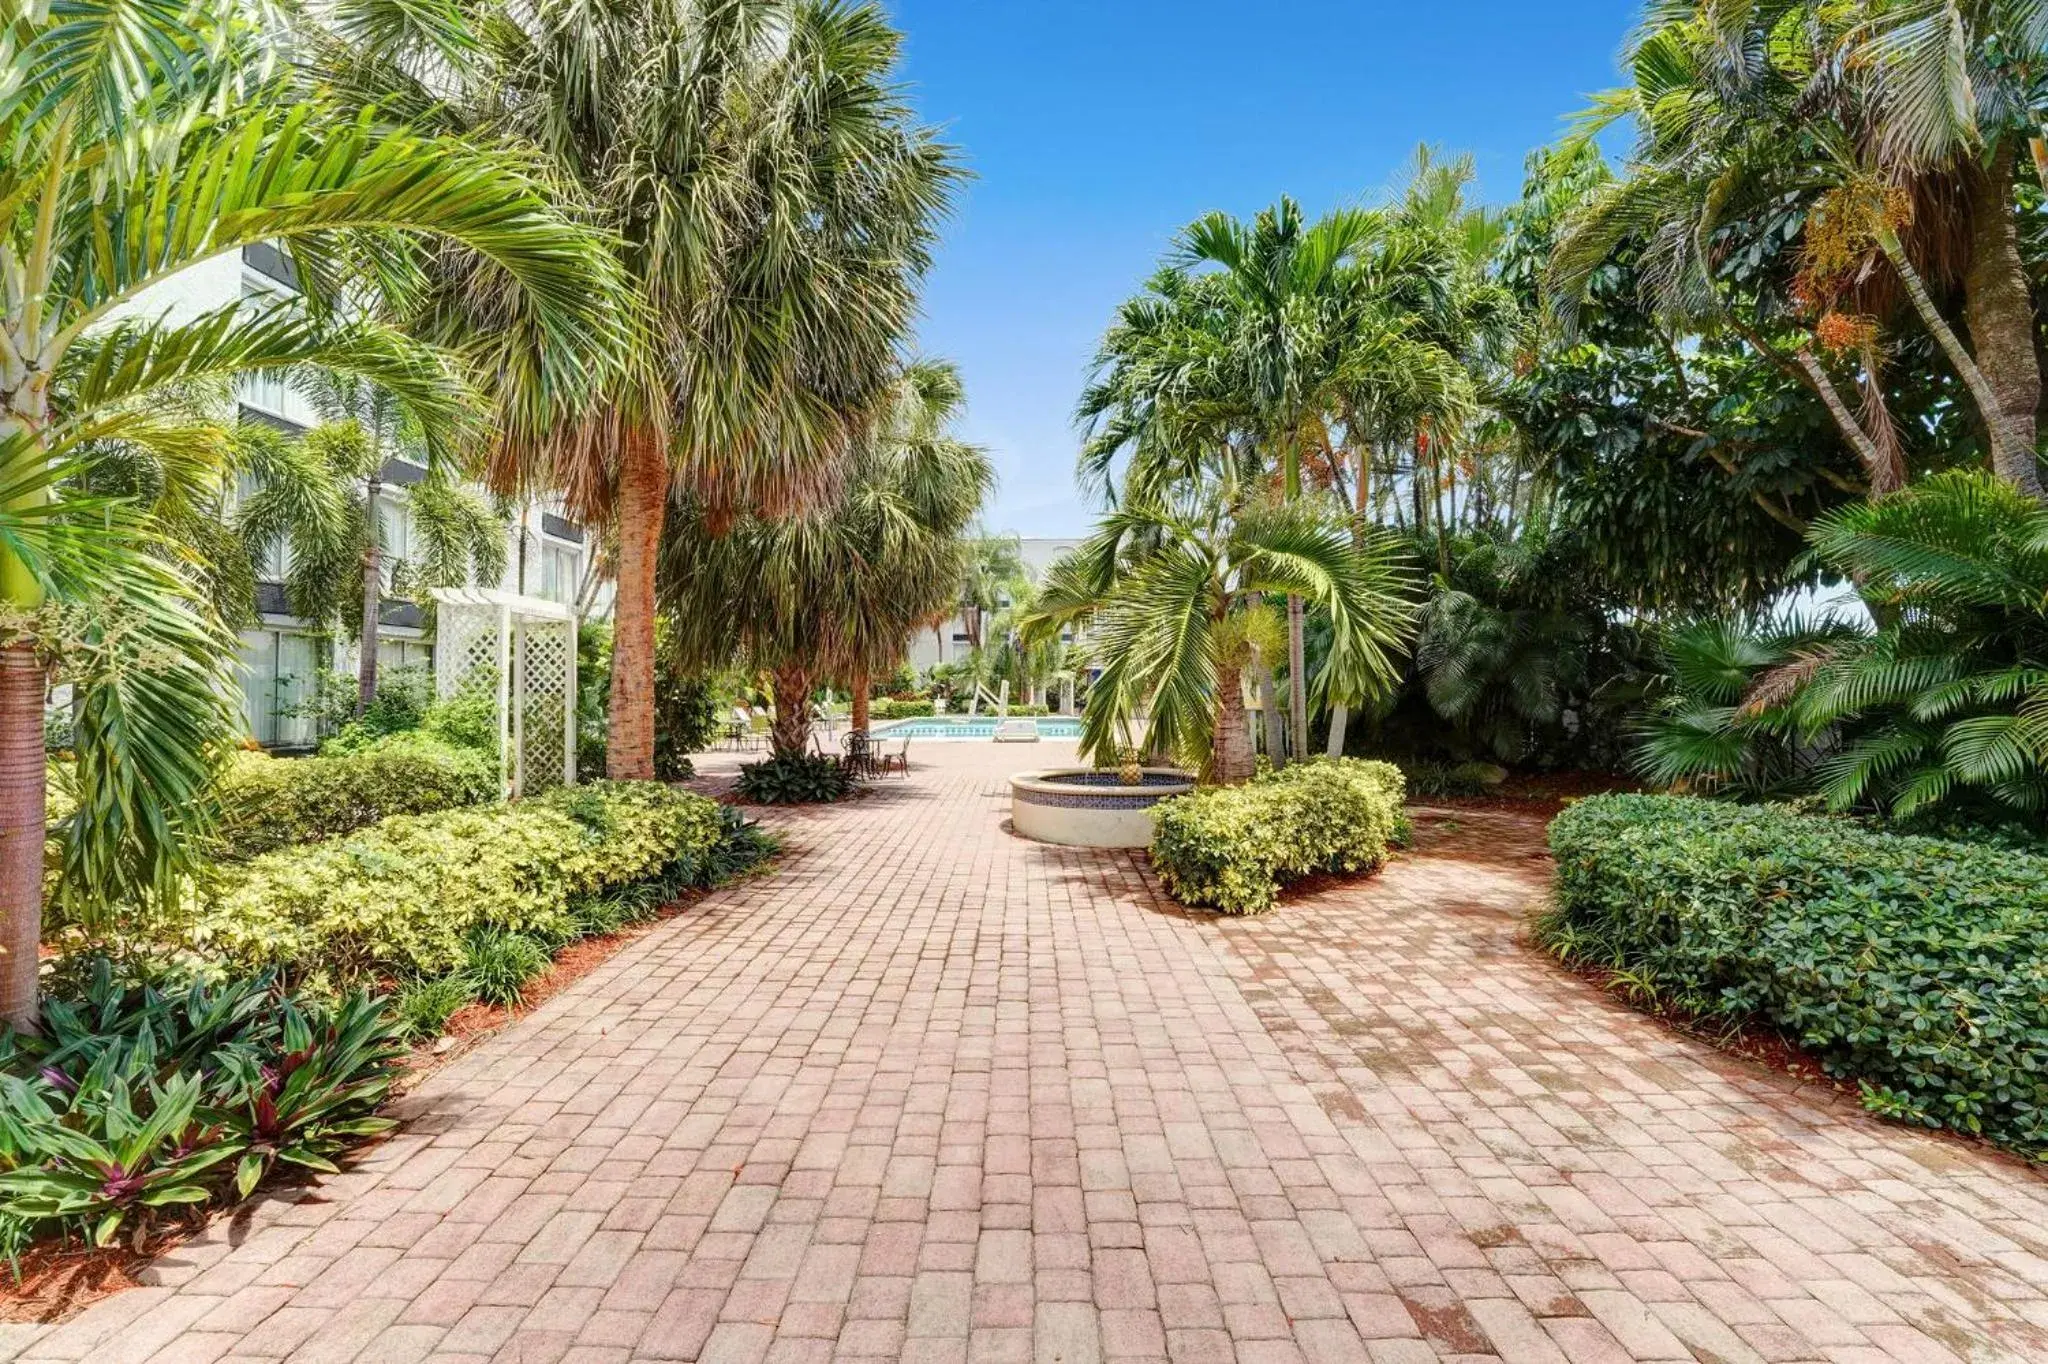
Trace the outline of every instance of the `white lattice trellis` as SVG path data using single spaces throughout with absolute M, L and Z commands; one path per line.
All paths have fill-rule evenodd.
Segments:
M 436 603 L 436 686 L 439 697 L 478 696 L 492 699 L 498 726 L 502 781 L 508 798 L 526 795 L 576 781 L 576 618 L 573 609 L 548 601 L 485 589 L 438 589 L 433 593 Z

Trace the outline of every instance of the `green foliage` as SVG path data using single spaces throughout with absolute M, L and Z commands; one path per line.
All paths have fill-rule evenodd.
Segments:
M 219 786 L 220 814 L 216 832 L 218 857 L 242 860 L 287 846 L 335 838 L 392 815 L 421 813 L 496 800 L 500 783 L 495 763 L 475 751 L 451 746 L 421 733 L 399 733 L 337 756 L 280 759 L 257 753 L 238 753 L 228 767 Z
M 1282 884 L 1316 872 L 1356 873 L 1380 866 L 1396 833 L 1403 797 L 1403 779 L 1399 768 L 1380 762 L 1321 759 L 1258 775 L 1242 785 L 1204 789 L 1157 805 L 1151 859 L 1169 893 L 1184 904 L 1216 908 L 1232 914 L 1255 914 L 1270 909 Z
M 1450 763 L 1427 761 L 1407 761 L 1400 764 L 1407 795 L 1411 797 L 1453 797 L 1481 795 L 1498 785 L 1503 769 L 1484 762 Z
M 372 973 L 436 976 L 464 967 L 472 932 L 487 927 L 561 942 L 575 934 L 569 910 L 581 898 L 654 878 L 685 858 L 696 868 L 725 835 L 719 806 L 708 800 L 652 783 L 571 787 L 521 802 L 388 818 L 347 838 L 269 853 L 224 873 L 222 886 L 180 931 L 181 943 L 206 957 L 241 967 L 273 965 L 296 971 L 320 971 L 348 981 Z
M 1876 809 L 1902 819 L 1940 812 L 2038 820 L 2048 808 L 2048 561 L 2048 509 L 1989 474 L 1957 471 L 1934 476 L 1879 502 L 1849 506 L 1817 523 L 1811 535 L 1815 556 L 1831 570 L 1856 579 L 1882 623 L 1876 631 L 1710 621 L 1674 629 L 1665 640 L 1667 691 L 1645 726 L 1640 765 L 1651 778 L 1757 794 L 1818 794 L 1834 809 Z
M 525 985 L 548 970 L 552 954 L 548 944 L 534 936 L 487 925 L 472 932 L 465 946 L 461 976 L 475 997 L 487 1003 L 510 1007 L 522 1003 Z M 571 934 L 582 925 L 572 925 Z
M 379 670 L 376 693 L 361 718 L 354 718 L 354 707 L 360 693 L 355 675 L 327 671 L 302 706 L 288 709 L 313 716 L 317 732 L 332 735 L 321 743 L 322 754 L 354 751 L 390 735 L 419 729 L 434 701 L 432 672 L 422 665 Z
M 421 732 L 448 744 L 487 755 L 495 762 L 498 756 L 498 721 L 495 700 L 488 696 L 466 694 L 435 701 L 422 716 Z
M 410 1042 L 435 1037 L 443 1031 L 449 1019 L 474 998 L 471 981 L 460 972 L 450 975 L 413 981 L 401 987 L 391 1002 L 390 1013 L 402 1036 Z
M 1551 845 L 1557 861 L 1555 908 L 1541 924 L 1542 939 L 1563 957 L 1629 973 L 1639 992 L 1698 1015 L 1733 1020 L 1760 1019 L 1784 1030 L 1836 1074 L 1859 1080 L 1873 1109 L 1912 1121 L 1986 1135 L 2027 1152 L 2048 1152 L 2048 857 L 1974 844 L 1884 833 L 1847 820 L 1685 798 L 1615 795 L 1577 801 L 1552 822 Z
M 915 700 L 900 700 L 884 697 L 871 702 L 870 715 L 873 721 L 930 717 L 936 715 L 935 704 L 931 699 Z
M 835 802 L 853 794 L 856 784 L 853 774 L 833 758 L 807 753 L 791 755 L 779 755 L 757 763 L 742 765 L 735 791 L 740 800 L 754 804 L 803 804 Z
M 655 684 L 655 774 L 660 781 L 685 781 L 695 774 L 689 755 L 709 747 L 720 726 L 716 700 L 710 681 L 701 675 L 685 675 L 665 649 L 657 653 Z
M 611 621 L 584 619 L 578 627 L 577 660 L 577 769 L 580 781 L 598 780 L 605 775 L 609 735 L 609 702 L 612 662 L 613 634 Z
M 45 1230 L 77 1231 L 103 1246 L 131 1227 L 141 1237 L 162 1209 L 245 1197 L 278 1162 L 327 1171 L 346 1145 L 392 1125 L 374 1114 L 392 1083 L 397 1034 L 380 1001 L 359 993 L 333 1005 L 290 994 L 272 973 L 174 989 L 136 984 L 101 959 L 89 967 L 79 996 L 45 1000 L 42 1035 L 0 1034 L 0 1219 L 14 1240 Z

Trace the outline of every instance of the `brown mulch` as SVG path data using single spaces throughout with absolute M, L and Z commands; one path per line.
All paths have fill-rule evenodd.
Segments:
M 1513 773 L 1499 787 L 1479 795 L 1411 797 L 1414 801 L 1433 806 L 1487 810 L 1520 811 L 1551 818 L 1570 802 L 1590 795 L 1643 790 L 1640 781 L 1625 774 L 1594 772 L 1567 771 L 1548 773 Z
M 189 1226 L 162 1229 L 146 1251 L 139 1253 L 126 1244 L 99 1250 L 72 1243 L 38 1243 L 23 1254 L 14 1273 L 0 1279 L 0 1323 L 47 1323 L 62 1320 L 98 1300 L 140 1285 L 138 1273 L 160 1254 L 185 1240 L 192 1232 Z

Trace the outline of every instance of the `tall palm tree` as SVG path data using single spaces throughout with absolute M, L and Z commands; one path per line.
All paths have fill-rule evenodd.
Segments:
M 657 559 L 670 506 L 692 503 L 717 527 L 758 508 L 778 513 L 829 499 L 839 459 L 891 377 L 935 231 L 959 174 L 952 153 L 915 121 L 894 83 L 901 39 L 876 5 L 823 0 L 531 0 L 454 0 L 469 29 L 486 37 L 474 61 L 449 65 L 439 29 L 400 25 L 405 41 L 324 49 L 341 82 L 375 95 L 397 88 L 402 102 L 437 107 L 451 126 L 485 129 L 527 147 L 542 170 L 616 238 L 633 293 L 631 354 L 583 420 L 512 421 L 493 454 L 492 481 L 506 494 L 559 486 L 583 519 L 611 527 L 617 590 L 607 766 L 614 779 L 653 777 Z M 453 337 L 496 336 L 488 351 L 515 391 L 523 385 L 520 332 L 498 326 L 503 294 L 456 261 L 443 270 L 431 317 Z M 365 26 L 392 7 L 352 0 Z
M 1226 477 L 1183 488 L 1171 501 L 1133 497 L 1108 513 L 1087 543 L 1055 564 L 1023 633 L 1028 641 L 1071 627 L 1087 629 L 1092 656 L 1103 664 L 1084 709 L 1081 751 L 1102 763 L 1130 747 L 1174 753 L 1219 783 L 1241 781 L 1254 772 L 1252 739 L 1244 706 L 1243 678 L 1260 637 L 1266 594 L 1297 594 L 1331 616 L 1333 654 L 1350 672 L 1390 685 L 1410 612 L 1400 556 L 1382 534 L 1355 543 L 1347 517 L 1320 499 L 1278 502 L 1240 477 Z
M 1247 224 L 1219 212 L 1206 215 L 1182 230 L 1173 249 L 1172 260 L 1179 268 L 1220 270 L 1234 317 L 1232 344 L 1239 349 L 1239 372 L 1246 383 L 1252 440 L 1280 474 L 1283 498 L 1291 500 L 1301 496 L 1303 452 L 1319 432 L 1330 406 L 1332 314 L 1347 313 L 1355 301 L 1353 265 L 1359 251 L 1378 235 L 1381 223 L 1370 213 L 1343 209 L 1309 224 L 1295 201 L 1286 197 Z M 1309 725 L 1302 597 L 1290 592 L 1287 605 L 1289 696 L 1293 752 L 1307 754 Z
M 1171 501 L 1176 487 L 1206 479 L 1212 458 L 1259 460 L 1283 498 L 1301 497 L 1306 481 L 1341 489 L 1349 466 L 1357 465 L 1356 536 L 1365 543 L 1370 443 L 1392 431 L 1395 414 L 1437 415 L 1446 427 L 1473 406 L 1462 358 L 1439 343 L 1427 326 L 1449 288 L 1442 247 L 1382 213 L 1344 211 L 1304 224 L 1297 204 L 1285 199 L 1249 225 L 1214 214 L 1185 229 L 1170 265 L 1122 308 L 1100 346 L 1078 413 L 1090 429 L 1081 460 L 1081 481 L 1113 502 L 1119 497 Z M 1307 751 L 1307 681 L 1299 597 L 1289 608 L 1290 717 L 1295 754 Z M 1346 673 L 1341 656 L 1317 677 L 1317 693 L 1339 706 L 1360 702 L 1377 685 L 1371 676 Z
M 1016 536 L 982 534 L 971 537 L 967 545 L 967 567 L 963 579 L 962 599 L 963 619 L 970 648 L 978 653 L 984 646 L 985 624 L 989 618 L 1002 610 L 1006 598 L 1013 599 L 1022 584 L 1028 581 L 1019 542 Z
M 171 894 L 190 863 L 186 829 L 230 725 L 223 668 L 233 648 L 196 604 L 145 512 L 74 495 L 66 478 L 99 442 L 127 442 L 182 464 L 218 462 L 222 431 L 155 400 L 180 386 L 311 364 L 362 375 L 404 396 L 429 423 L 451 430 L 465 417 L 465 389 L 448 358 L 348 309 L 231 304 L 182 322 L 152 310 L 147 289 L 197 263 L 264 241 L 286 242 L 316 303 L 329 301 L 339 241 L 375 235 L 395 261 L 409 240 L 460 241 L 514 280 L 553 365 L 571 353 L 601 362 L 618 335 L 611 260 L 598 239 L 563 220 L 517 165 L 467 140 L 426 140 L 374 117 L 347 117 L 281 85 L 275 33 L 239 4 L 137 5 L 111 0 L 67 0 L 62 6 L 13 7 L 0 28 L 0 137 L 10 149 L 0 172 L 0 596 L 13 622 L 0 662 L 0 1016 L 30 1026 L 35 1018 L 42 887 L 44 679 L 51 657 L 68 653 L 104 662 L 86 681 L 67 885 Z M 105 623 L 108 602 L 117 603 L 123 629 Z
M 672 643 L 689 668 L 718 668 L 741 660 L 773 676 L 776 720 L 772 735 L 777 754 L 801 753 L 809 737 L 809 698 L 818 683 L 842 682 L 853 692 L 855 728 L 865 728 L 869 678 L 896 667 L 922 624 L 955 604 L 972 550 L 965 536 L 994 480 L 986 452 L 949 434 L 963 397 L 958 375 L 950 365 L 922 361 L 906 366 L 884 395 L 876 419 L 841 462 L 839 493 L 829 505 L 782 517 L 749 516 L 721 532 L 705 503 L 688 503 L 671 521 L 664 549 L 663 590 Z

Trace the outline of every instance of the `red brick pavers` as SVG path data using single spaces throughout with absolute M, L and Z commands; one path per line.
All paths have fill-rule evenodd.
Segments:
M 1545 879 L 1536 822 L 1495 814 L 1424 822 L 1423 846 L 1372 881 L 1320 891 L 1253 922 L 1181 914 L 1163 900 L 1141 857 L 1051 849 L 1010 837 L 1003 774 L 1064 751 L 926 744 L 915 773 L 856 803 L 784 819 L 792 851 L 779 873 L 708 897 L 437 1076 L 407 1102 L 408 1127 L 304 1202 L 267 1201 L 159 1264 L 160 1284 L 113 1297 L 58 1328 L 12 1328 L 0 1353 L 28 1360 L 558 1361 L 1267 1361 L 2048 1359 L 2048 1183 L 2012 1160 L 1866 1119 L 1849 1106 L 1675 1036 L 1517 945 L 1516 928 Z

